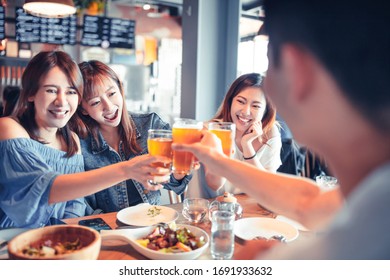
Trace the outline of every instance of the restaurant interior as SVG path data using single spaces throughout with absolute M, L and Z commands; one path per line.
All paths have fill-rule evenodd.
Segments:
M 31 19 L 23 20 L 24 14 L 22 8 L 25 0 L 3 1 L 4 27 L 0 56 L 1 65 L 0 104 L 5 86 L 20 86 L 21 75 L 30 58 L 40 51 L 60 48 L 71 54 L 77 62 L 96 59 L 109 64 L 118 74 L 123 81 L 126 94 L 127 108 L 133 112 L 156 112 L 165 120 L 172 124 L 176 117 L 185 117 L 206 120 L 210 118 L 217 109 L 228 87 L 237 76 L 251 72 L 264 73 L 267 68 L 267 36 L 257 34 L 262 24 L 262 0 L 226 1 L 196 1 L 174 0 L 161 1 L 123 0 L 102 0 L 74 1 L 77 9 L 74 37 L 61 44 L 64 33 L 49 39 L 49 43 L 43 43 L 46 39 L 32 36 L 34 28 Z M 132 42 L 124 48 L 107 47 L 100 41 L 85 41 L 83 16 L 117 18 L 133 21 L 135 28 L 130 35 Z M 169 192 L 163 192 L 164 201 L 168 201 Z M 208 41 L 197 47 L 199 40 Z M 219 27 L 214 29 L 207 28 L 211 24 Z M 198 14 L 189 16 L 190 9 Z M 234 8 L 234 13 L 228 11 L 229 7 Z M 94 3 L 100 3 L 96 9 Z M 64 34 L 68 38 L 72 35 Z
M 125 90 L 127 107 L 130 111 L 141 113 L 155 112 L 172 125 L 177 117 L 201 120 L 208 120 L 213 116 L 232 82 L 240 75 L 253 72 L 263 74 L 267 69 L 267 37 L 260 32 L 264 17 L 261 0 L 73 0 L 77 13 L 68 17 L 53 17 L 48 20 L 37 20 L 41 15 L 33 14 L 23 7 L 25 3 L 34 1 L 14 0 L 0 0 L 0 60 L 1 66 L 0 93 L 7 86 L 20 86 L 22 73 L 30 59 L 42 50 L 63 50 L 71 55 L 75 61 L 98 60 L 108 64 L 118 75 L 123 82 Z M 266 238 L 276 238 L 286 242 L 309 237 L 313 234 L 303 226 L 273 213 L 260 205 L 253 199 L 244 195 L 232 196 L 225 194 L 207 202 L 206 211 L 198 222 L 183 211 L 184 195 L 177 195 L 164 189 L 161 202 L 162 206 L 141 205 L 119 213 L 110 213 L 97 215 L 92 226 L 101 230 L 101 237 L 92 236 L 92 250 L 74 258 L 113 259 L 170 259 L 172 255 L 152 252 L 133 240 L 146 236 L 159 218 L 164 217 L 162 228 L 173 221 L 188 226 L 201 240 L 197 248 L 174 255 L 172 259 L 212 259 L 210 251 L 201 245 L 210 243 L 211 217 L 206 212 L 233 206 L 234 219 L 242 218 L 242 228 L 252 228 L 252 231 L 236 232 L 235 248 L 241 248 L 246 241 L 255 238 L 256 228 L 270 228 Z M 311 178 L 326 170 L 326 165 L 302 147 L 294 146 L 293 137 L 286 126 L 283 146 L 282 162 L 290 165 L 284 168 L 299 169 L 300 175 Z M 101 30 L 103 22 L 109 22 L 110 27 L 117 25 L 126 26 L 126 31 L 110 29 L 109 36 Z M 76 225 L 86 218 L 76 218 L 65 221 L 71 225 Z M 17 259 L 26 257 L 14 254 L 13 247 L 9 247 L 10 256 Z M 282 237 L 271 230 L 279 226 Z M 261 225 L 255 223 L 257 219 L 263 219 Z M 120 228 L 116 232 L 106 230 Z M 60 25 L 67 28 L 59 30 Z M 98 21 L 100 25 L 92 27 Z
M 215 111 L 229 85 L 239 74 L 251 72 L 265 72 L 267 66 L 266 53 L 267 39 L 263 36 L 256 36 L 262 22 L 261 0 L 229 1 L 228 5 L 224 1 L 194 1 L 172 0 L 165 1 L 103 0 L 74 1 L 78 5 L 75 30 L 64 36 L 70 38 L 62 44 L 63 36 L 50 38 L 48 43 L 44 43 L 48 38 L 32 36 L 32 21 L 23 19 L 24 14 L 17 14 L 16 8 L 21 8 L 25 0 L 3 1 L 3 33 L 0 50 L 1 72 L 1 90 L 7 85 L 19 85 L 22 71 L 29 59 L 39 51 L 60 48 L 71 54 L 76 61 L 98 59 L 109 64 L 118 72 L 125 85 L 128 109 L 137 112 L 155 111 L 171 123 L 176 116 L 189 117 L 199 119 L 208 119 Z M 128 36 L 133 42 L 120 48 L 114 45 L 108 46 L 100 41 L 86 39 L 97 35 L 85 33 L 83 19 L 86 15 L 128 20 L 134 22 L 135 28 Z M 227 61 L 218 68 L 212 69 L 212 61 Z M 233 15 L 228 14 L 228 6 L 234 4 L 235 11 Z M 215 95 L 211 102 L 205 103 L 204 98 Z M 200 40 L 208 40 L 201 47 L 196 45 Z M 211 25 L 218 24 L 218 29 L 206 28 Z M 92 8 L 94 3 L 100 3 L 97 10 Z M 190 9 L 198 15 L 188 15 Z

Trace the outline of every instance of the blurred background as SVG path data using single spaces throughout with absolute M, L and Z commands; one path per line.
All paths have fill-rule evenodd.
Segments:
M 20 77 L 29 59 L 41 50 L 62 49 L 70 54 L 78 62 L 94 59 L 107 63 L 118 73 L 124 84 L 128 109 L 134 112 L 156 112 L 166 121 L 172 123 L 173 119 L 180 116 L 206 120 L 214 114 L 227 89 L 236 77 L 244 73 L 253 72 L 264 73 L 269 65 L 266 56 L 268 38 L 258 34 L 263 19 L 262 0 L 169 0 L 163 1 L 141 0 L 73 0 L 78 14 L 67 19 L 52 19 L 40 21 L 23 10 L 24 0 L 0 0 L 0 68 L 1 103 L 3 88 L 8 85 L 20 85 Z

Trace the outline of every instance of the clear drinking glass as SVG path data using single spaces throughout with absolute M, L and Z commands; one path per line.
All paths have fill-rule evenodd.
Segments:
M 337 187 L 337 182 L 338 182 L 337 178 L 330 176 L 324 175 L 320 175 L 316 177 L 316 182 L 321 188 L 321 189 L 325 191 L 333 189 Z
M 148 137 L 147 141 L 148 149 L 149 154 L 154 156 L 158 155 L 159 156 L 163 156 L 172 159 L 172 151 L 171 147 L 172 143 L 172 130 L 154 129 L 149 129 L 148 132 Z M 149 180 L 149 184 L 155 185 L 165 183 L 167 183 L 167 180 L 160 180 L 162 176 L 166 177 L 167 174 L 152 174 L 156 178 L 153 181 Z M 151 164 L 154 167 L 161 167 L 171 169 L 172 163 L 155 162 Z
M 173 143 L 189 144 L 201 141 L 201 131 L 203 127 L 203 123 L 192 119 L 176 119 L 173 125 L 172 132 L 173 139 Z M 177 151 L 173 151 L 173 165 L 172 167 L 174 172 L 180 174 L 191 174 L 194 164 L 194 158 L 193 154 L 189 152 Z
M 209 123 L 208 124 L 208 130 L 216 135 L 221 141 L 224 154 L 228 156 L 229 157 L 231 157 L 234 151 L 234 146 L 233 144 L 235 139 L 235 135 L 236 127 L 234 123 L 230 122 L 211 122 Z
M 209 201 L 205 199 L 201 198 L 188 198 L 183 201 L 183 208 L 182 213 L 185 218 L 192 223 L 199 223 L 203 221 L 206 216 L 208 212 L 209 206 Z
M 228 211 L 224 211 L 218 210 L 212 212 L 211 242 L 211 254 L 214 259 L 220 260 L 224 260 L 231 259 L 233 255 L 234 251 L 234 229 L 235 213 Z

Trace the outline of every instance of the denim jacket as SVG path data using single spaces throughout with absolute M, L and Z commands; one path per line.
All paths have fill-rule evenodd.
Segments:
M 95 214 L 101 212 L 114 212 L 130 206 L 129 205 L 126 182 L 125 180 L 116 185 L 87 197 L 85 197 L 90 207 L 87 210 L 87 214 Z M 84 159 L 85 171 L 95 169 L 122 161 L 120 155 L 112 148 L 108 145 L 100 132 L 99 137 L 100 147 L 90 134 L 86 139 L 80 139 L 81 143 L 82 152 Z M 136 135 L 138 144 L 141 146 L 142 150 L 139 154 L 130 154 L 129 159 L 133 158 L 140 155 L 148 153 L 147 146 L 148 129 L 170 129 L 169 124 L 164 122 L 156 113 L 150 113 L 148 114 L 130 114 L 136 126 Z M 155 205 L 160 204 L 161 195 L 161 191 L 151 191 L 144 188 L 142 184 L 134 180 L 132 180 L 143 201 L 143 202 Z M 171 190 L 178 194 L 182 194 L 187 186 L 193 175 L 186 176 L 180 181 L 176 180 L 171 174 L 170 182 L 164 185 L 165 189 Z

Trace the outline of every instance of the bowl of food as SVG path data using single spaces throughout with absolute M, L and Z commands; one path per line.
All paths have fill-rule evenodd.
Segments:
M 99 234 L 96 230 L 86 227 L 78 225 L 55 225 L 36 229 L 32 229 L 18 235 L 8 242 L 8 250 L 9 258 L 11 259 L 56 260 L 82 260 L 87 259 L 92 260 L 97 259 L 100 251 L 101 242 L 101 238 Z
M 100 233 L 103 239 L 120 239 L 128 242 L 135 250 L 149 259 L 158 260 L 189 260 L 198 258 L 208 248 L 209 242 L 209 236 L 205 231 L 198 227 L 185 224 L 177 224 L 171 223 L 169 227 L 165 224 L 139 228 L 135 228 L 111 230 L 102 230 Z

